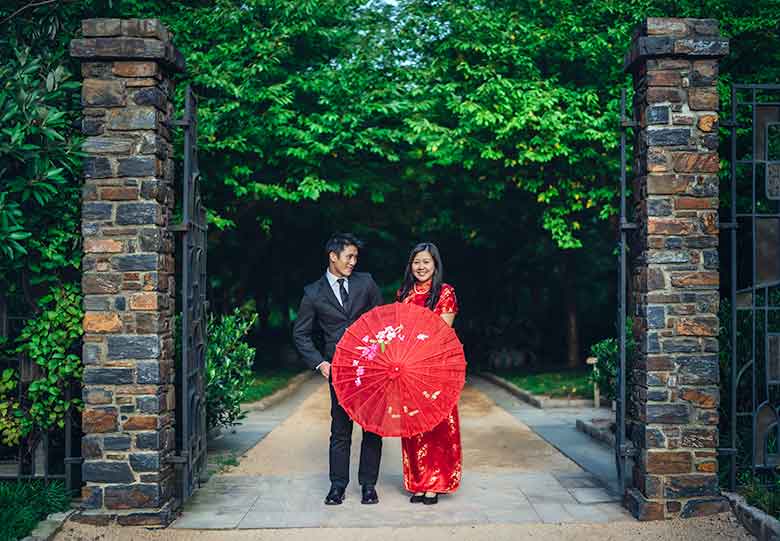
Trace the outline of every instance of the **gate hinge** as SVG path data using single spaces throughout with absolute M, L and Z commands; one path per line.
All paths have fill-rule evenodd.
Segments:
M 634 230 L 638 229 L 638 225 L 636 223 L 628 222 L 624 222 L 626 221 L 620 223 L 620 230 L 623 231 Z
M 165 462 L 169 463 L 178 464 L 184 464 L 188 463 L 188 455 L 186 452 L 180 455 L 170 455 L 166 457 Z
M 625 457 L 634 457 L 638 455 L 638 450 L 632 445 L 627 444 L 623 444 L 619 446 L 619 452 L 620 456 Z
M 173 232 L 185 232 L 189 231 L 189 223 L 187 223 L 181 222 L 183 223 L 174 224 L 170 225 L 168 229 Z

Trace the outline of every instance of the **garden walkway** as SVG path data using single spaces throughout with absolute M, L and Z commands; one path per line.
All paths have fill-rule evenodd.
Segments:
M 187 505 L 181 517 L 168 530 L 130 534 L 127 528 L 98 529 L 72 524 L 57 537 L 62 541 L 97 538 L 98 532 L 105 539 L 310 539 L 306 532 L 315 527 L 317 539 L 405 539 L 423 536 L 427 539 L 515 539 L 528 536 L 555 539 L 599 540 L 614 539 L 750 539 L 729 515 L 671 523 L 638 523 L 623 509 L 606 482 L 587 472 L 553 446 L 580 446 L 575 435 L 562 436 L 565 424 L 575 425 L 571 414 L 536 412 L 485 380 L 473 379 L 464 391 L 460 406 L 464 455 L 464 475 L 461 489 L 454 495 L 441 497 L 437 506 L 411 505 L 402 487 L 399 439 L 385 439 L 379 489 L 380 503 L 374 506 L 360 505 L 359 486 L 353 481 L 343 506 L 328 507 L 321 503 L 328 488 L 327 467 L 327 445 L 329 426 L 329 396 L 323 380 L 314 377 L 288 400 L 266 411 L 252 412 L 237 432 L 221 438 L 223 450 L 232 441 L 235 449 L 242 453 L 239 465 L 212 476 Z M 607 447 L 574 452 L 577 461 L 599 465 L 593 457 L 600 453 L 603 464 L 610 457 Z M 356 474 L 359 434 L 356 429 L 353 444 L 353 480 Z M 547 436 L 543 438 L 520 419 L 524 418 Z M 259 443 L 246 450 L 249 443 L 259 439 Z

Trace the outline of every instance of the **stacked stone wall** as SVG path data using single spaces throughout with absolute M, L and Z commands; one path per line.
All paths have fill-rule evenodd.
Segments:
M 649 18 L 637 31 L 625 63 L 634 80 L 635 155 L 634 172 L 635 220 L 639 227 L 631 250 L 633 275 L 631 306 L 640 353 L 632 362 L 629 403 L 630 434 L 638 454 L 633 472 L 634 489 L 627 491 L 626 504 L 640 520 L 696 516 L 726 510 L 729 505 L 719 496 L 717 466 L 719 385 L 718 344 L 719 271 L 718 254 L 718 60 L 728 52 L 728 41 L 720 37 L 716 20 Z
M 124 524 L 164 524 L 170 521 L 174 504 L 175 471 L 168 459 L 175 450 L 174 336 L 174 255 L 172 234 L 168 229 L 174 202 L 171 137 L 168 127 L 172 114 L 172 74 L 184 68 L 182 58 L 170 42 L 169 32 L 156 20 L 93 19 L 82 22 L 83 38 L 71 41 L 71 55 L 82 60 L 83 150 L 85 154 L 82 210 L 84 319 L 83 458 L 83 488 L 80 520 L 91 522 L 119 521 Z

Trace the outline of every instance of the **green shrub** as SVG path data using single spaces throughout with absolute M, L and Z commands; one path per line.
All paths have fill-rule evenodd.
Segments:
M 64 511 L 69 508 L 70 498 L 62 482 L 51 482 L 47 485 L 40 481 L 24 482 L 0 482 L 0 540 L 12 540 L 24 538 L 34 529 L 37 523 L 51 513 Z
M 617 393 L 617 370 L 619 362 L 619 346 L 617 338 L 606 338 L 592 345 L 590 351 L 592 356 L 596 357 L 597 361 L 590 376 L 590 381 L 599 386 L 600 393 L 608 400 L 615 400 Z M 636 346 L 632 330 L 632 318 L 626 318 L 626 360 L 627 364 L 634 358 Z
M 247 334 L 257 320 L 257 313 L 245 317 L 237 308 L 233 314 L 216 317 L 210 314 L 208 322 L 208 344 L 206 364 L 206 401 L 207 425 L 210 429 L 221 425 L 227 427 L 237 424 L 244 415 L 241 411 L 240 406 L 249 387 L 253 381 L 252 367 L 256 351 L 246 341 Z

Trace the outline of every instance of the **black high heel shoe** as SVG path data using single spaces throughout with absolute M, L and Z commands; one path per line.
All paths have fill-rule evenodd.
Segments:
M 410 503 L 423 503 L 425 498 L 424 494 L 418 495 L 414 494 L 416 495 L 412 495 L 410 499 Z
M 435 496 L 429 497 L 426 495 L 423 496 L 422 503 L 425 505 L 433 505 L 438 503 L 438 494 L 433 495 Z

